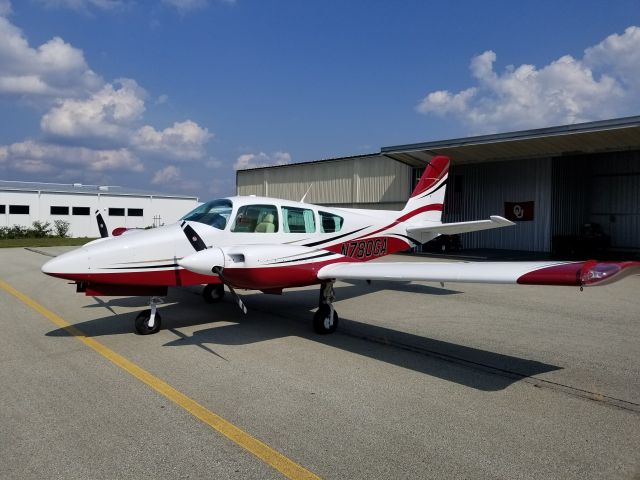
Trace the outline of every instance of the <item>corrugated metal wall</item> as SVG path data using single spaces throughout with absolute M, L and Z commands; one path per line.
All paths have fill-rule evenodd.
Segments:
M 467 221 L 485 219 L 492 215 L 504 215 L 504 202 L 534 201 L 534 221 L 517 222 L 516 226 L 474 233 L 463 234 L 461 237 L 464 248 L 491 248 L 536 251 L 549 251 L 551 247 L 550 240 L 551 220 L 550 216 L 551 204 L 551 158 L 488 163 L 469 165 L 452 165 L 446 196 L 443 222 Z
M 628 151 L 557 158 L 553 160 L 552 235 L 579 235 L 585 223 L 597 223 L 611 238 L 611 248 L 636 250 L 640 249 L 640 151 Z
M 584 224 L 588 221 L 589 213 L 588 205 L 591 177 L 591 159 L 587 156 L 553 158 L 552 178 L 551 235 L 575 235 L 579 234 Z
M 239 171 L 237 175 L 237 195 L 261 195 L 292 200 L 300 200 L 311 184 L 306 202 L 345 207 L 393 209 L 402 207 L 408 198 L 411 167 L 383 156 L 364 156 L 333 161 L 302 164 L 254 170 Z
M 599 223 L 604 232 L 611 236 L 611 247 L 622 249 L 640 249 L 640 152 L 632 151 L 593 155 L 591 159 L 593 176 L 591 181 L 589 222 Z

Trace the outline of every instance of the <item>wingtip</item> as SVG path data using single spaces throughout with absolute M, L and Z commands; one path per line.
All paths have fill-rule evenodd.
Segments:
M 491 217 L 490 215 L 490 220 L 495 223 L 505 226 L 510 226 L 515 225 L 515 222 L 509 220 L 501 216 L 493 215 Z

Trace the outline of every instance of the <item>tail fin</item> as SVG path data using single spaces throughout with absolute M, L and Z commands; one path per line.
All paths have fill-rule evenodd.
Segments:
M 436 156 L 431 159 L 417 185 L 413 191 L 407 203 L 402 211 L 407 220 L 411 217 L 411 222 L 421 222 L 425 221 L 440 222 L 443 208 L 450 161 L 448 157 L 444 156 Z

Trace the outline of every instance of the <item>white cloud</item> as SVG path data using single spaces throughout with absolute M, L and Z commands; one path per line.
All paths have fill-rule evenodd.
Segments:
M 431 92 L 422 99 L 415 109 L 420 113 L 455 117 L 476 132 L 491 132 L 572 123 L 627 115 L 637 113 L 640 103 L 640 28 L 631 26 L 621 35 L 612 35 L 596 46 L 586 49 L 584 57 L 580 60 L 566 55 L 540 68 L 533 65 L 508 66 L 502 74 L 493 70 L 497 55 L 492 51 L 487 51 L 473 58 L 470 65 L 471 74 L 477 82 L 476 86 L 455 93 L 445 90 Z
M 7 18 L 0 16 L 0 94 L 24 96 L 49 97 L 66 97 L 82 95 L 99 88 L 103 82 L 87 65 L 82 51 L 72 46 L 59 37 L 55 37 L 36 48 L 30 47 L 21 30 L 9 22 Z M 5 3 L 0 9 L 11 8 Z
M 28 140 L 0 147 L 0 162 L 4 156 L 6 163 L 10 164 L 13 170 L 29 173 L 40 172 L 53 172 L 65 166 L 71 166 L 96 172 L 119 171 L 140 172 L 144 170 L 143 164 L 133 153 L 126 149 L 111 149 L 97 150 L 76 146 L 64 146 Z
M 277 165 L 284 165 L 291 162 L 291 157 L 290 153 L 278 151 L 269 155 L 263 152 L 260 152 L 256 154 L 252 154 L 252 153 L 240 155 L 237 159 L 234 165 L 235 170 L 255 168 Z
M 177 160 L 190 160 L 199 159 L 203 157 L 205 153 L 204 145 L 214 136 L 205 128 L 200 127 L 197 123 L 190 120 L 182 122 L 175 122 L 173 126 L 160 131 L 148 125 L 141 128 L 133 135 L 132 143 L 136 149 L 149 153 L 152 153 L 175 158 Z
M 109 83 L 88 98 L 84 99 L 68 99 L 62 100 L 41 118 L 41 127 L 44 132 L 50 135 L 69 138 L 88 138 L 86 137 L 117 139 L 128 135 L 127 127 L 134 121 L 140 118 L 145 109 L 144 102 L 145 91 L 133 80 L 129 79 L 121 79 L 116 82 L 118 88 Z
M 78 176 L 107 178 L 105 172 L 142 172 L 153 157 L 174 160 L 206 159 L 206 145 L 213 136 L 207 129 L 188 119 L 161 130 L 144 123 L 146 92 L 132 79 L 120 79 L 107 83 L 90 69 L 81 50 L 56 37 L 35 48 L 31 47 L 22 32 L 6 18 L 10 11 L 11 4 L 5 0 L 0 0 L 0 96 L 21 100 L 28 99 L 27 105 L 48 109 L 39 122 L 43 139 L 18 141 L 9 145 L 0 145 L 0 166 L 6 171 L 34 174 L 52 174 L 48 177 L 64 181 L 67 176 Z M 47 2 L 48 6 L 109 8 L 124 2 L 78 1 Z M 181 178 L 167 188 L 199 188 L 199 181 Z M 168 95 L 159 95 L 158 103 L 167 102 Z
M 173 165 L 169 165 L 164 168 L 155 172 L 151 182 L 154 184 L 168 184 L 173 183 L 181 179 L 181 172 L 179 168 Z
M 609 71 L 611 75 L 620 80 L 626 87 L 640 89 L 640 27 L 632 26 L 627 28 L 622 35 L 612 34 L 596 46 L 585 49 L 584 63 L 596 71 Z
M 12 13 L 12 9 L 11 2 L 8 0 L 0 0 L 0 16 L 7 16 Z
M 188 192 L 196 191 L 202 189 L 202 185 L 200 181 L 186 178 L 184 178 L 183 174 L 179 167 L 173 165 L 169 165 L 155 172 L 151 182 L 153 185 L 161 185 L 165 188 L 173 191 Z

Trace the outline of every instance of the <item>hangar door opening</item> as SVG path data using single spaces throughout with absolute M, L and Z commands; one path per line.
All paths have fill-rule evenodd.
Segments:
M 555 158 L 553 164 L 552 235 L 557 245 L 559 237 L 594 235 L 600 232 L 604 235 L 611 250 L 640 252 L 640 151 L 629 151 Z

